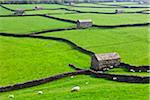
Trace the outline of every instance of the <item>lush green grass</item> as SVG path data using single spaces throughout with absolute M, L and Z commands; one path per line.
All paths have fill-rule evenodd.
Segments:
M 73 7 L 68 8 L 71 9 L 82 11 L 85 11 L 89 12 L 87 11 L 95 12 L 93 11 L 100 12 L 115 12 L 116 9 L 123 10 L 125 12 L 134 12 L 144 10 L 149 10 L 149 8 L 85 8 Z
M 96 4 L 84 3 L 80 3 L 76 4 L 73 5 L 77 6 L 83 6 L 88 7 L 86 6 L 97 7 L 110 7 L 112 6 L 102 5 Z
M 98 29 L 94 28 L 82 30 L 77 30 L 60 32 L 56 32 L 44 34 L 40 34 L 42 35 L 49 36 L 62 37 L 71 40 L 81 46 L 85 48 L 93 51 L 97 53 L 112 52 L 117 52 L 121 55 L 122 61 L 126 62 L 130 64 L 137 65 L 141 65 L 145 64 L 145 65 L 149 64 L 148 59 L 148 37 L 148 27 L 131 27 L 129 28 L 123 28 L 105 29 Z M 138 59 L 135 59 L 136 58 Z
M 0 39 L 0 86 L 4 86 L 10 84 L 14 84 L 20 82 L 24 82 L 30 80 L 51 76 L 60 73 L 64 72 L 73 71 L 68 65 L 70 63 L 74 64 L 82 68 L 90 68 L 90 56 L 84 54 L 75 50 L 67 44 L 59 41 L 25 38 L 21 38 L 7 37 L 1 36 Z M 56 81 L 30 88 L 13 91 L 12 92 L 0 93 L 0 100 L 8 100 L 8 95 L 14 94 L 16 100 L 82 100 L 149 100 L 149 84 L 137 84 L 111 81 L 99 78 L 95 78 L 90 76 L 80 75 L 73 78 L 73 79 L 69 77 Z M 148 27 L 130 27 L 125 28 L 103 29 L 92 28 L 81 30 L 77 30 L 56 32 L 40 34 L 44 36 L 49 36 L 62 37 L 70 40 L 83 47 L 96 53 L 117 52 L 121 55 L 121 60 L 127 63 L 135 65 L 149 65 L 148 56 L 149 51 L 148 48 L 149 43 L 148 36 Z M 41 17 L 8 17 L 6 18 L 0 17 L 0 32 L 21 33 L 29 33 L 43 30 L 47 29 L 51 29 L 69 27 L 73 27 L 76 25 L 68 23 Z M 112 25 L 134 23 L 139 23 L 148 22 L 148 15 L 138 14 L 126 14 L 110 15 L 98 14 L 68 14 L 63 15 L 62 13 L 67 12 L 62 10 L 39 10 L 37 11 L 25 12 L 29 14 L 38 13 L 51 13 L 56 12 L 60 13 L 59 17 L 75 20 L 80 19 L 92 19 L 95 24 L 102 25 Z M 138 73 L 127 72 L 127 70 L 118 68 L 108 71 L 108 73 L 123 74 L 132 75 L 149 76 L 149 73 L 144 72 Z M 20 8 L 25 9 L 31 9 L 37 5 L 33 4 L 34 5 L 4 5 L 14 9 Z M 77 8 L 69 7 L 67 8 L 73 9 L 77 9 L 87 11 L 107 11 L 109 12 L 115 9 L 101 9 L 91 8 L 83 9 Z M 72 87 L 77 85 L 81 86 L 81 91 L 72 93 L 70 91 Z M 56 8 L 63 7 L 60 5 L 45 5 L 41 5 L 47 8 Z M 38 95 L 37 91 L 41 90 L 45 93 L 42 95 Z M 3 14 L 7 14 L 3 8 Z M 89 82 L 89 85 L 84 83 Z M 132 9 L 128 9 L 128 10 L 134 10 Z
M 150 76 L 150 73 L 140 72 L 130 72 L 126 69 L 120 68 L 114 68 L 116 69 L 112 69 L 107 72 L 108 73 L 115 74 L 119 74 L 123 75 L 121 74 L 126 75 L 132 75 L 145 76 Z
M 66 7 L 62 5 L 52 4 L 27 4 L 29 5 L 23 4 L 4 4 L 4 6 L 15 10 L 18 9 L 33 9 L 36 7 L 34 6 L 39 6 L 43 8 L 57 8 Z
M 35 11 L 26 11 L 25 14 L 50 14 L 57 13 L 59 14 L 70 13 L 74 11 L 70 11 L 60 10 L 37 10 Z
M 0 8 L 0 15 L 5 15 L 12 14 L 12 12 L 1 7 Z
M 72 78 L 67 78 L 57 81 L 42 85 L 35 87 L 24 89 L 16 91 L 9 92 L 3 93 L 0 94 L 0 99 L 3 100 L 8 100 L 8 95 L 13 94 L 14 94 L 15 98 L 15 100 L 69 100 L 112 100 L 148 100 L 149 98 L 149 90 L 148 90 L 150 85 L 146 84 L 138 84 L 118 82 L 109 81 L 104 79 L 100 79 L 94 78 L 87 76 L 76 76 L 75 78 L 71 79 Z M 77 85 L 78 85 L 82 88 L 81 89 L 79 92 L 70 92 L 71 88 Z M 38 96 L 37 91 L 41 90 L 45 93 L 43 95 L 39 95 Z M 86 84 L 84 83 L 89 82 L 89 84 Z
M 70 27 L 74 27 L 74 25 L 70 23 L 59 21 L 47 18 L 35 16 L 33 17 L 0 17 L 0 32 L 19 33 L 17 34 L 26 33 L 36 32 L 49 29 L 64 28 Z
M 65 43 L 48 40 L 31 39 L 27 38 L 18 38 L 4 37 L 0 37 L 0 66 L 0 74 L 0 86 L 4 85 L 13 84 L 19 82 L 23 82 L 29 80 L 40 78 L 64 72 L 73 71 L 68 66 L 68 64 L 72 63 L 82 67 L 89 68 L 90 66 L 90 57 L 77 51 L 72 49 L 69 45 L 65 44 Z
M 115 14 L 111 15 L 103 14 L 91 14 L 87 13 L 89 14 L 73 14 L 57 15 L 52 15 L 54 16 L 62 18 L 74 20 L 83 19 L 90 19 L 95 23 L 93 24 L 102 25 L 112 25 L 125 24 L 140 23 L 150 22 L 148 20 L 149 15 L 141 14 Z
M 101 2 L 98 4 L 112 4 L 125 5 L 131 5 L 136 4 L 137 5 L 139 3 L 135 2 Z

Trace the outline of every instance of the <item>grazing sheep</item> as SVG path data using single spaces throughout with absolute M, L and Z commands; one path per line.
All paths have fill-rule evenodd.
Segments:
M 110 68 L 106 68 L 107 72 L 109 69 Z
M 9 95 L 8 97 L 9 99 L 13 99 L 14 97 L 14 95 Z
M 113 77 L 113 80 L 117 80 L 117 77 Z
M 130 69 L 131 72 L 136 72 L 132 69 Z
M 108 69 L 104 68 L 103 71 L 106 71 Z
M 113 66 L 110 66 L 110 68 L 113 68 Z
M 41 94 L 43 94 L 43 91 L 38 91 L 39 96 Z
M 72 88 L 71 91 L 72 92 L 79 91 L 80 89 L 80 87 L 78 86 L 76 86 Z
M 87 84 L 89 84 L 89 82 L 84 83 Z
M 103 71 L 96 71 L 99 73 L 103 73 Z
M 71 76 L 71 78 L 74 78 L 74 76 Z

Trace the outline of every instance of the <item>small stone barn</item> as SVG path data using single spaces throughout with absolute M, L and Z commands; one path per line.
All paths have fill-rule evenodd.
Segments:
M 103 54 L 94 54 L 91 59 L 91 69 L 96 70 L 102 70 L 104 68 L 108 68 L 112 66 L 118 66 L 120 63 L 120 57 L 118 53 L 105 53 Z
M 124 10 L 122 10 L 116 9 L 115 12 L 116 14 L 123 13 L 124 13 Z
M 93 26 L 92 25 L 92 20 L 77 20 L 77 28 L 85 28 Z
M 22 15 L 26 12 L 22 9 L 17 9 L 16 11 L 15 9 L 14 15 Z

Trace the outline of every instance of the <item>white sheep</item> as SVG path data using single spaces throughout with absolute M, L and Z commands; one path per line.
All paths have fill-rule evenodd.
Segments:
M 110 68 L 106 68 L 107 72 L 109 69 Z
M 72 88 L 71 91 L 72 92 L 79 91 L 80 89 L 80 87 L 78 86 L 76 86 Z
M 13 99 L 14 97 L 14 95 L 9 95 L 8 97 L 9 99 Z
M 113 68 L 113 66 L 110 66 L 110 68 Z
M 38 91 L 37 93 L 40 95 L 41 94 L 43 94 L 43 91 Z
M 117 80 L 117 77 L 113 77 L 113 80 Z
M 131 72 L 136 72 L 132 69 L 130 69 Z
M 141 70 L 138 71 L 141 72 Z
M 103 73 L 103 71 L 96 71 L 99 73 Z
M 71 76 L 71 78 L 74 78 L 74 76 Z
M 89 82 L 84 83 L 87 84 L 89 84 Z

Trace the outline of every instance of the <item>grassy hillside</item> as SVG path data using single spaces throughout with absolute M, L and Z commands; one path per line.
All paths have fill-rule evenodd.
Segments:
M 123 28 L 105 29 L 96 29 L 98 28 L 92 29 L 94 28 L 83 30 L 75 30 L 71 31 L 57 32 L 42 34 L 40 35 L 49 36 L 62 37 L 71 40 L 76 43 L 85 48 L 93 51 L 97 53 L 112 52 L 119 52 L 122 58 L 122 61 L 135 65 L 143 65 L 149 64 L 148 59 L 148 27 L 132 27 L 130 28 Z M 139 59 L 134 59 L 136 58 L 141 58 Z
M 61 41 L 27 38 L 0 36 L 0 87 L 8 85 L 46 77 L 66 72 L 75 71 L 69 67 L 68 68 L 68 64 L 74 64 L 79 67 L 89 69 L 91 61 L 91 57 L 80 52 L 76 50 L 69 45 Z M 150 84 L 141 84 L 118 82 L 108 80 L 100 78 L 96 78 L 92 76 L 78 75 L 73 78 L 69 77 L 59 80 L 51 82 L 41 85 L 29 88 L 12 91 L 10 92 L 0 93 L 0 100 L 8 100 L 9 95 L 14 95 L 14 100 L 149 100 L 149 90 Z M 130 27 L 103 29 L 105 28 L 93 28 L 55 32 L 40 34 L 38 35 L 48 37 L 48 36 L 61 37 L 70 40 L 80 46 L 99 54 L 99 53 L 114 52 L 118 52 L 121 56 L 121 61 L 129 64 L 136 65 L 150 65 L 149 62 L 149 26 L 142 27 Z M 23 34 L 35 32 L 50 29 L 75 27 L 77 25 L 65 22 L 37 16 L 31 17 L 21 17 L 0 17 L 0 33 L 5 32 L 19 34 Z M 112 15 L 104 14 L 93 14 L 89 13 L 79 14 L 63 14 L 72 11 L 56 10 L 39 10 L 35 11 L 29 11 L 24 14 L 35 14 L 60 13 L 52 16 L 54 16 L 66 19 L 76 20 L 79 19 L 93 19 L 94 24 L 101 25 L 112 25 L 127 24 L 142 23 L 149 22 L 147 14 L 116 14 Z M 8 5 L 8 4 L 4 6 L 14 9 L 22 8 L 23 9 L 31 9 L 38 5 L 47 8 L 56 8 L 65 7 L 69 9 L 74 9 L 84 11 L 112 12 L 117 8 L 104 8 L 100 9 L 96 8 L 82 8 L 74 7 L 52 4 L 27 4 L 29 5 L 22 4 L 18 5 L 16 4 Z M 138 73 L 140 72 L 129 72 L 125 69 L 118 68 L 107 71 L 106 73 L 121 74 L 131 75 L 146 76 L 150 76 L 150 73 L 144 72 Z M 112 7 L 107 5 L 91 4 L 84 3 L 82 4 L 75 4 L 81 6 L 91 6 Z M 0 9 L 0 15 L 7 14 L 5 15 L 12 13 L 4 8 Z M 71 92 L 71 88 L 75 86 L 80 86 L 80 92 Z M 133 9 L 127 8 L 126 11 L 132 11 L 145 10 L 143 8 Z M 126 2 L 124 3 L 116 3 L 123 5 L 139 5 L 127 2 Z M 44 94 L 40 95 L 37 94 L 38 91 L 43 91 Z M 114 4 L 112 3 L 104 3 L 107 4 Z
M 4 4 L 4 6 L 15 10 L 18 9 L 33 9 L 36 7 L 34 6 L 39 6 L 43 8 L 58 8 L 63 7 L 65 6 L 54 4 L 27 4 L 29 5 L 23 4 Z
M 1 21 L 0 26 L 1 26 L 0 28 L 0 32 L 19 33 L 17 34 L 26 33 L 37 32 L 39 31 L 51 29 L 61 28 L 74 27 L 74 25 L 69 23 L 55 20 L 42 17 L 36 16 L 30 17 L 26 16 L 28 17 L 0 17 L 0 23 Z
M 111 15 L 103 14 L 93 14 L 90 13 L 86 14 L 73 14 L 57 15 L 52 15 L 54 16 L 62 18 L 74 20 L 83 19 L 90 19 L 95 23 L 93 24 L 102 25 L 113 25 L 126 24 L 141 23 L 149 22 L 148 18 L 149 16 L 150 15 L 140 14 L 115 14 Z
M 12 14 L 12 12 L 1 7 L 0 8 L 0 15 L 3 15 Z
M 66 99 L 73 100 L 101 100 L 125 100 L 148 100 L 149 98 L 148 91 L 149 91 L 148 89 L 150 85 L 146 84 L 133 84 L 116 82 L 110 81 L 103 79 L 99 79 L 87 76 L 77 76 L 74 78 L 67 78 L 53 82 L 35 87 L 24 89 L 16 91 L 9 92 L 0 94 L 0 99 L 5 100 L 7 100 L 9 94 L 14 94 L 15 98 L 15 100 L 57 100 L 68 100 Z M 70 92 L 70 91 L 73 86 L 77 86 L 77 85 L 81 87 L 81 88 L 80 92 Z M 38 91 L 42 90 L 44 93 L 43 95 L 38 95 L 37 92 Z M 89 82 L 89 84 L 84 84 L 87 82 Z

